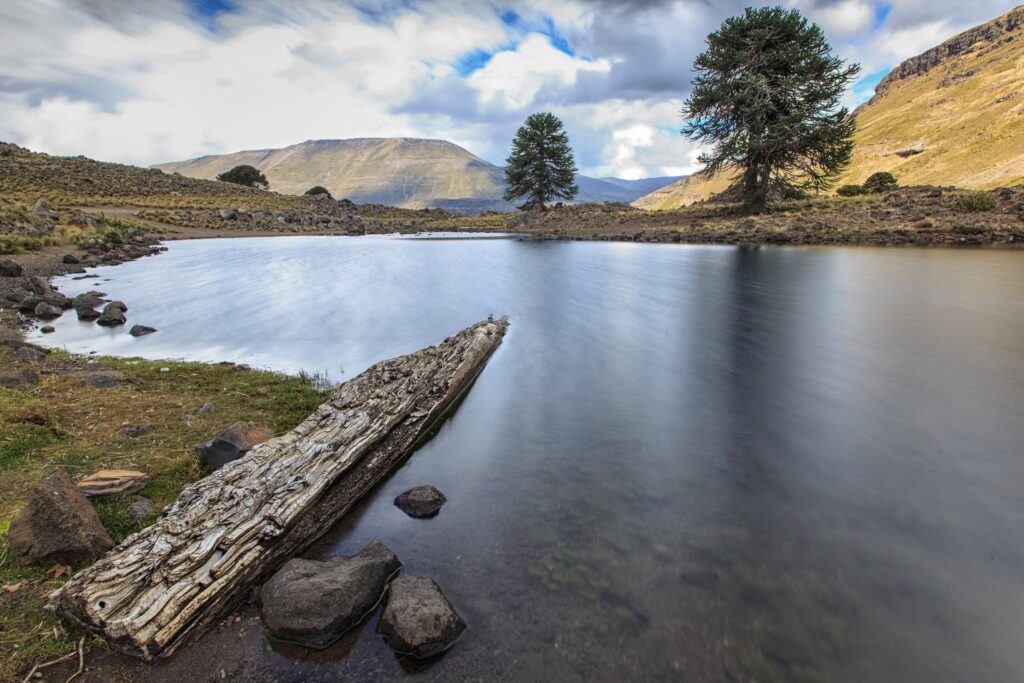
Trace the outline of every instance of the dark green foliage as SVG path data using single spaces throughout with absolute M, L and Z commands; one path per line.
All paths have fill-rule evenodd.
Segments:
M 737 167 L 741 172 L 745 205 L 754 210 L 764 210 L 770 193 L 779 189 L 784 197 L 794 190 L 826 190 L 851 160 L 855 118 L 839 101 L 860 67 L 834 57 L 820 27 L 807 21 L 797 10 L 771 7 L 745 10 L 744 15 L 727 19 L 718 30 L 707 37 L 708 48 L 695 61 L 697 76 L 682 113 L 687 121 L 681 133 L 696 141 L 713 144 L 713 149 L 699 158 L 708 176 Z
M 963 212 L 979 212 L 995 210 L 998 204 L 996 197 L 988 193 L 982 192 L 971 192 L 959 195 L 953 200 L 953 208 L 958 211 Z
M 257 169 L 250 165 L 239 165 L 226 172 L 222 173 L 217 176 L 217 180 L 250 187 L 255 187 L 265 189 L 269 189 L 269 183 L 263 174 Z
M 863 189 L 869 193 L 881 193 L 896 189 L 899 186 L 897 180 L 893 174 L 888 172 L 876 172 L 870 176 L 863 184 Z
M 325 187 L 317 185 L 307 190 L 304 194 L 308 196 L 319 195 L 325 195 L 332 200 L 333 198 L 329 191 Z
M 529 116 L 523 126 L 518 129 L 511 153 L 506 161 L 506 184 L 505 201 L 512 201 L 525 196 L 526 201 L 520 208 L 525 210 L 533 208 L 546 209 L 546 204 L 556 199 L 572 200 L 580 190 L 575 182 L 576 167 L 572 151 L 561 121 L 551 113 L 537 113 Z
M 836 193 L 840 196 L 849 197 L 863 195 L 869 193 L 863 186 L 855 184 L 846 184 L 837 188 Z

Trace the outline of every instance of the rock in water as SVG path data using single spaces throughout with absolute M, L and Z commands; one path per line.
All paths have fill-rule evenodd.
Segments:
M 7 258 L 0 258 L 0 276 L 9 277 L 20 277 L 23 273 L 23 268 L 19 263 Z
M 125 312 L 127 308 L 122 302 L 114 301 L 105 305 L 102 313 L 97 320 L 97 324 L 104 326 L 114 326 L 123 325 L 126 321 Z
M 447 500 L 443 493 L 433 486 L 426 485 L 415 487 L 401 494 L 395 498 L 394 504 L 410 516 L 420 518 L 436 515 Z
M 203 464 L 214 469 L 218 469 L 229 462 L 239 459 L 255 446 L 272 438 L 274 434 L 266 424 L 257 422 L 236 422 L 215 439 L 196 446 L 196 452 Z
M 410 575 L 403 575 L 395 580 L 388 589 L 387 602 L 376 629 L 391 647 L 401 653 L 423 658 L 435 655 L 449 648 L 467 627 L 465 623 L 445 596 L 438 585 L 432 579 Z
M 157 331 L 155 328 L 143 325 L 135 325 L 130 329 L 129 334 L 134 337 L 144 336 L 153 333 Z
M 41 481 L 31 492 L 28 503 L 11 522 L 8 541 L 15 560 L 22 565 L 40 564 L 49 565 L 56 563 L 78 566 L 89 563 L 111 548 L 114 544 L 100 522 L 98 515 L 64 472 L 58 472 Z
M 79 320 L 84 321 L 94 320 L 101 317 L 101 313 L 93 308 L 84 305 L 82 306 L 76 306 L 75 310 Z
M 401 567 L 401 562 L 391 550 L 379 541 L 373 541 L 354 556 L 332 558 L 323 562 L 296 558 L 288 561 L 260 590 L 261 614 L 270 635 L 274 638 L 318 649 L 324 649 L 371 613 L 380 601 L 388 581 Z

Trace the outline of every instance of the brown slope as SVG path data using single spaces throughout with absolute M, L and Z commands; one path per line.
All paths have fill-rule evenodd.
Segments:
M 896 67 L 879 85 L 872 99 L 857 109 L 858 125 L 853 162 L 838 183 L 863 182 L 872 172 L 892 171 L 903 185 L 931 184 L 986 189 L 1024 182 L 1024 6 L 1019 6 L 1002 16 L 960 34 Z M 652 210 L 679 208 L 718 194 L 728 183 L 723 177 L 708 180 L 699 174 L 635 200 L 634 206 Z

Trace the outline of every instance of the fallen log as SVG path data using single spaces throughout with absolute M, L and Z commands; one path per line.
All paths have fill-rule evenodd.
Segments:
M 291 432 L 256 446 L 245 456 L 184 489 L 177 501 L 166 509 L 155 524 L 133 535 L 51 594 L 48 606 L 68 621 L 93 632 L 128 653 L 148 660 L 167 656 L 237 604 L 289 559 L 327 531 L 351 506 L 412 449 L 470 385 L 503 338 L 508 322 L 488 320 L 474 325 L 432 347 L 378 364 L 341 386 L 331 398 Z

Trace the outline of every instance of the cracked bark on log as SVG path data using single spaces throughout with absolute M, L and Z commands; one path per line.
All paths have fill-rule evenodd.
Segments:
M 341 386 L 332 398 L 292 431 L 255 447 L 245 456 L 184 489 L 177 501 L 166 509 L 155 524 L 131 536 L 90 567 L 77 574 L 50 596 L 49 607 L 66 619 L 97 634 L 124 651 L 148 660 L 166 656 L 233 607 L 286 561 L 324 533 L 408 452 L 469 386 L 503 338 L 508 322 L 490 320 L 475 324 L 434 347 L 379 363 Z

